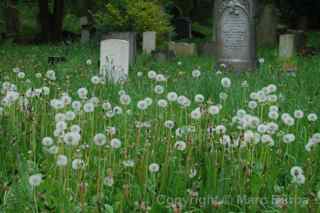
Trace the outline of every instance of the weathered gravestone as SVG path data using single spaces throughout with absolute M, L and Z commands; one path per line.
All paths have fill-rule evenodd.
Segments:
M 215 7 L 216 29 L 216 51 L 218 62 L 219 64 L 223 64 L 237 71 L 248 70 L 254 70 L 256 67 L 256 55 L 255 32 L 255 24 L 254 17 L 255 9 L 254 0 L 216 0 Z
M 100 75 L 104 77 L 110 81 L 117 83 L 125 81 L 128 79 L 129 63 L 129 42 L 125 40 L 113 39 L 102 40 L 100 46 Z
M 194 43 L 176 42 L 169 42 L 168 49 L 173 52 L 176 56 L 192 56 L 197 55 L 197 49 L 195 44 Z
M 148 32 L 144 32 L 143 35 L 143 51 L 148 54 L 149 54 L 156 49 L 156 32 L 150 31 Z
M 263 9 L 261 17 L 259 18 L 259 22 L 257 28 L 257 42 L 259 46 L 267 46 L 273 47 L 277 45 L 277 36 L 278 18 L 276 9 L 274 5 L 272 4 L 267 4 Z
M 134 64 L 137 53 L 137 48 L 136 33 L 134 32 L 114 32 L 107 34 L 103 39 L 105 40 L 110 39 L 114 39 L 125 40 L 129 42 L 129 65 Z
M 200 55 L 207 56 L 212 56 L 212 58 L 215 54 L 215 42 L 204 42 L 206 43 L 199 44 L 198 47 L 198 52 Z
M 80 18 L 81 35 L 81 43 L 85 43 L 89 41 L 90 39 L 90 27 L 88 19 L 86 16 L 84 16 Z
M 303 49 L 305 48 L 306 44 L 306 40 L 307 40 L 305 31 L 301 30 L 292 30 L 290 29 L 286 32 L 289 34 L 294 34 L 295 36 L 295 46 L 297 51 L 299 52 Z
M 176 18 L 174 22 L 176 34 L 176 39 L 190 39 L 192 36 L 192 23 L 190 19 L 186 17 L 178 17 L 180 18 Z
M 295 35 L 293 34 L 283 34 L 285 35 L 280 35 L 279 44 L 279 58 L 284 59 L 289 59 L 293 57 L 296 53 L 296 47 L 295 40 L 296 42 Z

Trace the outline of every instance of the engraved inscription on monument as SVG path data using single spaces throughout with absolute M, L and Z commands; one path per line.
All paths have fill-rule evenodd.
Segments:
M 236 70 L 250 70 L 255 69 L 256 65 L 255 35 L 254 10 L 253 0 L 216 0 L 215 13 L 216 26 L 217 50 L 217 58 L 219 64 L 224 64 Z
M 249 32 L 248 19 L 247 15 L 242 10 L 238 10 L 235 14 L 231 9 L 227 9 L 223 16 L 221 21 L 222 23 L 221 28 L 223 47 L 223 57 L 228 57 L 231 55 L 240 59 L 247 56 L 250 53 L 248 52 L 249 46 Z

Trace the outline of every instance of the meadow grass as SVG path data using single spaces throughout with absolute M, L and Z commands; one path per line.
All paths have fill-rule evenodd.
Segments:
M 310 118 L 315 113 L 319 115 L 320 92 L 319 75 L 320 56 L 306 58 L 298 57 L 294 59 L 298 69 L 293 75 L 282 70 L 282 63 L 277 60 L 275 49 L 259 49 L 259 57 L 264 58 L 257 71 L 238 74 L 220 69 L 214 69 L 214 59 L 201 57 L 177 58 L 167 62 L 160 63 L 145 55 L 140 55 L 130 71 L 128 83 L 116 85 L 106 82 L 93 85 L 92 77 L 98 75 L 98 63 L 99 49 L 93 44 L 85 45 L 75 44 L 68 46 L 16 46 L 7 43 L 0 49 L 0 83 L 1 87 L 0 136 L 0 209 L 4 212 L 228 212 L 286 212 L 319 211 L 319 159 L 319 120 Z M 53 55 L 65 55 L 67 62 L 55 65 L 48 65 L 47 58 Z M 171 91 L 180 96 L 180 100 L 169 101 L 167 95 Z M 80 111 L 71 105 L 78 100 L 82 105 Z M 88 94 L 78 96 L 79 88 L 86 88 Z M 45 137 L 52 137 L 52 145 L 42 142 Z M 158 79 L 150 79 L 153 69 L 158 75 Z M 54 69 L 56 80 L 46 73 Z M 298 109 L 304 112 L 303 119 L 296 115 Z M 256 107 L 248 107 L 249 101 L 257 103 Z M 292 138 L 294 134 L 294 140 L 286 143 L 284 137 Z M 48 87 L 51 93 L 45 94 L 43 87 Z M 194 70 L 199 70 L 201 75 L 196 78 Z M 71 130 L 71 125 L 78 125 L 79 129 Z M 210 106 L 217 110 L 217 114 L 210 111 Z M 62 106 L 57 106 L 60 100 L 64 100 Z M 81 137 L 78 142 L 75 134 Z M 67 165 L 62 164 L 65 158 Z M 95 108 L 90 112 L 92 104 Z

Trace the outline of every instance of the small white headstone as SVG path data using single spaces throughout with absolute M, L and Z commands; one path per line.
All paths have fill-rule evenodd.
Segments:
M 126 81 L 128 77 L 129 63 L 129 42 L 124 40 L 112 39 L 109 39 L 101 41 L 100 48 L 100 74 L 109 80 L 115 83 Z
M 285 34 L 280 36 L 279 47 L 279 57 L 282 59 L 288 59 L 292 57 L 293 57 L 296 52 L 295 39 L 295 35 L 293 34 Z
M 156 32 L 150 31 L 148 32 L 144 32 L 143 35 L 143 51 L 147 53 L 148 54 L 149 54 L 156 49 Z
M 85 43 L 89 41 L 90 39 L 90 31 L 88 30 L 85 29 L 81 30 L 81 43 Z

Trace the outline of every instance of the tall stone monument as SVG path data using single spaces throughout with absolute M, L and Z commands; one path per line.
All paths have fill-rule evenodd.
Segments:
M 216 0 L 215 7 L 216 29 L 216 51 L 218 63 L 224 65 L 237 71 L 252 70 L 256 69 L 256 54 L 255 23 L 254 19 L 255 13 L 255 7 L 254 0 Z
M 277 44 L 277 28 L 279 21 L 276 8 L 273 4 L 268 4 L 266 5 L 265 5 L 262 11 L 262 13 L 259 19 L 257 27 L 257 43 L 259 46 L 268 47 L 275 47 Z

